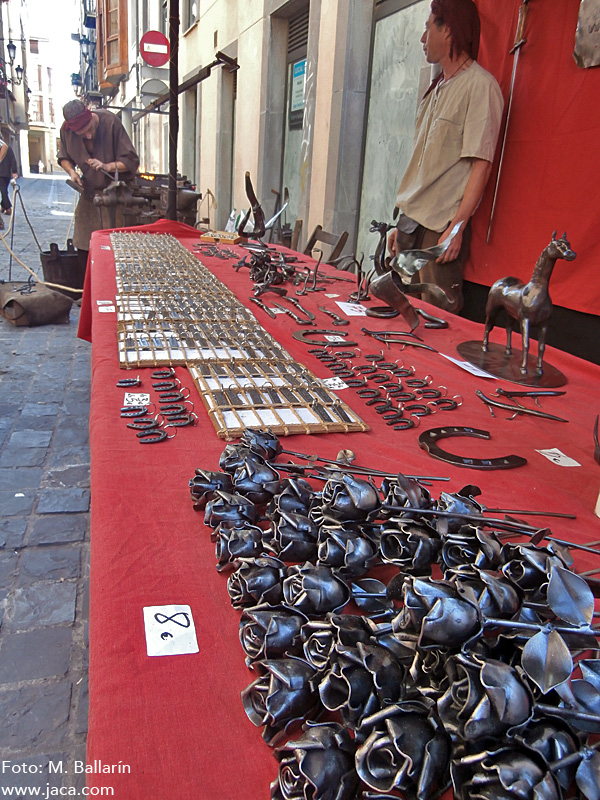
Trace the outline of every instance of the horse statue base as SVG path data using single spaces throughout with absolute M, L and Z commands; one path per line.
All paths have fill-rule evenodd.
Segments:
M 565 375 L 552 365 L 544 361 L 542 375 L 537 370 L 537 358 L 530 354 L 527 356 L 526 373 L 522 373 L 523 355 L 522 351 L 514 349 L 507 355 L 505 345 L 490 342 L 486 351 L 482 350 L 481 340 L 464 341 L 457 346 L 457 350 L 461 357 L 479 369 L 494 377 L 528 387 L 544 389 L 550 389 L 562 386 L 568 382 Z

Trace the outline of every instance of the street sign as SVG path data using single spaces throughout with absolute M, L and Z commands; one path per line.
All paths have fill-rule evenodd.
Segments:
M 140 41 L 140 54 L 144 61 L 151 66 L 158 67 L 165 65 L 169 61 L 170 50 L 169 41 L 165 35 L 158 31 L 147 31 L 142 37 Z

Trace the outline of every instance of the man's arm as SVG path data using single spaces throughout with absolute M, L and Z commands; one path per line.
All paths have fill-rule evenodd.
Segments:
M 114 172 L 117 170 L 120 172 L 127 172 L 127 167 L 121 160 L 116 160 L 106 163 L 102 162 L 98 159 L 91 158 L 86 161 L 96 171 L 102 170 L 106 172 Z
M 465 191 L 457 212 L 444 232 L 440 236 L 439 243 L 443 242 L 450 234 L 457 223 L 464 223 L 460 231 L 456 234 L 445 253 L 437 259 L 437 263 L 446 263 L 455 259 L 459 254 L 462 244 L 464 227 L 478 207 L 490 174 L 492 165 L 489 161 L 482 159 L 473 159 L 473 167 L 466 186 Z
M 0 149 L 0 162 L 4 160 L 5 157 L 8 150 L 8 146 L 3 140 Z
M 71 160 L 64 158 L 59 160 L 59 164 L 63 170 L 67 173 L 72 181 L 78 185 L 83 186 L 81 179 L 79 175 L 76 170 L 75 165 Z

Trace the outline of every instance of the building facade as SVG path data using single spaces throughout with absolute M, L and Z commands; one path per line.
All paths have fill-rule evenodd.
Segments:
M 231 0 L 152 0 L 97 0 L 97 86 L 107 107 L 119 113 L 139 153 L 142 171 L 168 173 L 168 101 L 148 112 L 148 108 L 168 91 L 169 68 L 148 66 L 140 55 L 139 41 L 147 30 L 159 31 L 169 36 L 169 16 L 175 5 L 179 14 L 179 107 L 178 172 L 188 177 L 205 196 L 198 211 L 218 230 L 224 227 L 233 208 L 238 212 L 249 207 L 244 188 L 244 174 L 248 171 L 267 216 L 274 210 L 277 194 L 289 189 L 290 202 L 284 218 L 292 228 L 301 219 L 301 244 L 318 223 L 331 232 L 350 231 L 349 244 L 372 254 L 376 243 L 368 229 L 372 218 L 390 218 L 397 186 L 410 148 L 419 89 L 430 74 L 424 67 L 419 40 L 428 11 L 428 0 L 251 0 L 242 3 Z M 208 70 L 220 52 L 228 60 Z
M 28 86 L 28 50 L 26 0 L 1 0 L 0 7 L 0 136 L 13 150 L 20 171 L 28 172 L 28 146 L 27 142 L 29 97 Z

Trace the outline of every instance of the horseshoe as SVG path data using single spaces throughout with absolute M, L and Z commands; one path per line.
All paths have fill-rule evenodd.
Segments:
M 319 344 L 333 346 L 337 344 L 342 344 L 347 347 L 352 347 L 357 346 L 356 342 L 347 341 L 341 342 L 334 342 L 326 340 L 314 340 L 312 337 L 316 335 L 328 335 L 338 337 L 346 337 L 348 334 L 344 331 L 324 329 L 313 329 L 309 330 L 301 330 L 293 332 L 293 338 L 305 344 Z
M 444 461 L 453 465 L 476 469 L 488 470 L 499 469 L 509 469 L 525 465 L 528 461 L 519 455 L 511 455 L 489 459 L 469 458 L 448 453 L 439 446 L 438 441 L 445 438 L 459 436 L 467 436 L 489 440 L 491 436 L 489 432 L 484 430 L 459 426 L 451 426 L 431 429 L 420 434 L 418 441 L 421 448 L 434 458 Z

